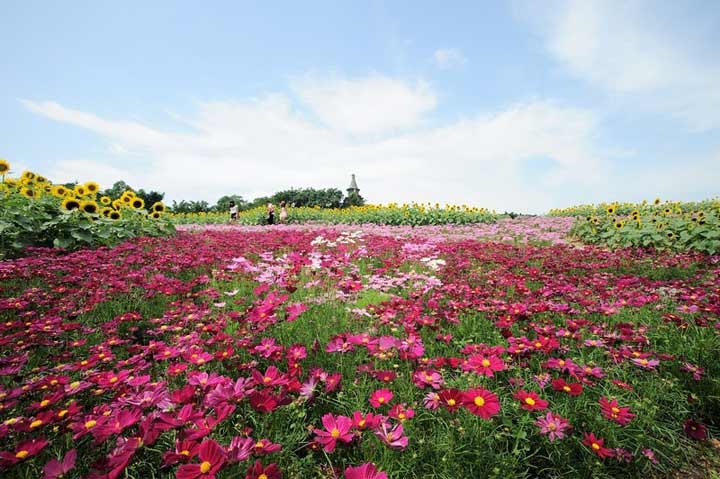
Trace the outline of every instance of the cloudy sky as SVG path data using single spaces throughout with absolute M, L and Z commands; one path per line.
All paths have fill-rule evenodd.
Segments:
M 617 1 L 607 0 L 490 2 L 360 1 L 295 2 L 91 1 L 58 2 L 10 0 L 0 7 L 0 154 L 18 172 L 27 167 L 58 181 L 95 180 L 107 185 L 120 178 L 135 187 L 164 191 L 167 200 L 202 199 L 213 202 L 223 194 L 240 194 L 249 199 L 292 187 L 348 187 L 351 173 L 356 173 L 362 196 L 374 203 L 421 201 L 477 205 L 503 210 L 542 212 L 552 207 L 605 200 L 700 199 L 720 195 L 720 1 Z

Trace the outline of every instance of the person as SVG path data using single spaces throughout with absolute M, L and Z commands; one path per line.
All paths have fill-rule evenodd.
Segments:
M 287 220 L 288 214 L 285 201 L 281 201 L 280 205 L 281 209 L 279 216 L 279 219 L 281 223 L 285 223 Z
M 270 225 L 274 224 L 274 207 L 272 203 L 268 203 L 267 208 L 267 223 Z
M 230 217 L 231 221 L 237 220 L 238 214 L 238 207 L 235 203 L 234 201 L 230 201 L 229 205 L 230 209 Z

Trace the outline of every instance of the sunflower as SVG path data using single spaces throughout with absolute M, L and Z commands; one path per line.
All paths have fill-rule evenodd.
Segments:
M 80 208 L 81 204 L 80 200 L 77 199 L 77 198 L 71 197 L 70 197 L 63 199 L 62 206 L 65 210 L 70 211 Z
M 135 197 L 137 198 L 133 198 L 131 202 L 131 206 L 135 209 L 142 209 L 144 206 L 144 201 L 141 199 L 143 198 Z
M 125 192 L 120 198 L 120 200 L 121 202 L 129 205 L 134 197 L 134 195 L 132 195 L 126 194 L 129 192 Z
M 32 199 L 37 197 L 37 193 L 34 189 L 26 187 L 22 187 L 20 190 L 20 194 L 28 198 Z
M 53 185 L 49 183 L 45 183 L 44 185 L 43 183 L 43 191 L 46 193 L 51 194 L 52 192 Z
M 112 201 L 110 197 L 108 196 L 102 196 L 100 199 L 101 204 L 106 205 L 110 205 Z
M 111 207 L 103 207 L 102 209 L 101 207 L 100 214 L 104 217 L 109 219 L 110 213 L 114 211 Z
M 672 211 L 671 208 L 665 208 L 664 211 L 665 215 L 669 215 Z
M 136 193 L 132 190 L 127 190 L 122 194 L 129 196 L 131 198 L 132 198 L 136 197 Z
M 157 212 L 164 212 L 165 210 L 165 205 L 161 202 L 158 201 L 152 205 L 152 211 Z
M 89 200 L 85 200 L 87 201 L 82 201 L 80 208 L 80 209 L 86 213 L 92 214 L 96 214 L 97 213 L 99 208 L 97 203 L 95 201 Z
M 610 207 L 609 205 L 606 209 L 607 214 L 612 214 L 616 211 L 616 207 L 612 205 Z
M 614 222 L 614 226 L 616 229 L 620 229 L 624 226 L 624 222 L 618 220 Z
M 118 199 L 112 201 L 111 205 L 114 209 L 118 210 L 119 209 L 123 206 L 123 204 L 122 200 Z
M 35 182 L 40 184 L 48 182 L 47 178 L 44 177 L 40 175 L 36 175 L 35 180 Z
M 113 220 L 119 220 L 121 217 L 121 213 L 118 211 L 114 211 L 114 210 L 109 213 L 109 218 Z
M 35 179 L 35 173 L 26 170 L 25 172 L 24 170 L 21 176 L 21 177 L 28 180 L 31 180 Z
M 661 201 L 660 198 L 655 198 L 654 203 L 654 205 L 659 205 Z
M 10 168 L 10 166 L 9 162 L 5 160 L 0 158 L 0 175 L 4 175 L 9 172 Z
M 85 196 L 89 193 L 88 192 L 84 185 L 76 185 L 74 188 L 75 195 L 80 197 Z
M 95 194 L 99 192 L 100 187 L 97 182 L 92 181 L 88 181 L 90 182 L 86 182 L 83 186 L 88 192 L 88 194 Z
M 161 213 L 157 211 L 153 211 L 155 212 L 150 213 L 150 216 L 154 219 L 159 219 L 161 217 Z
M 674 239 L 675 236 L 673 232 L 672 231 L 668 231 L 666 234 L 667 238 L 671 240 Z

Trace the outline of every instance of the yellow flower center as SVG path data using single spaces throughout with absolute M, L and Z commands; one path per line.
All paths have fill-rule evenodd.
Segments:
M 90 420 L 86 422 L 85 421 L 84 427 L 87 429 L 89 429 L 95 426 L 98 423 L 94 420 Z
M 263 473 L 258 476 L 258 479 L 268 479 L 268 476 L 267 475 Z
M 406 418 L 406 415 L 403 413 L 399 413 L 398 416 L 398 418 L 402 420 Z
M 19 459 L 24 459 L 29 453 L 29 451 L 25 450 L 21 450 L 15 454 L 15 457 Z
M 570 392 L 571 390 L 572 389 L 568 386 L 566 385 L 561 389 L 566 392 Z
M 255 448 L 260 448 L 260 449 L 264 447 L 264 445 L 262 441 L 258 441 L 255 445 Z
M 591 447 L 592 447 L 593 450 L 599 450 L 601 446 L 596 443 L 592 443 Z
M 489 367 L 491 363 L 490 362 L 488 359 L 483 359 L 481 363 L 483 367 Z
M 338 438 L 340 435 L 340 433 L 338 429 L 337 428 L 333 428 L 331 431 L 331 437 L 336 438 Z
M 35 428 L 41 426 L 43 423 L 43 421 L 38 419 L 38 420 L 33 421 L 30 425 L 31 430 L 33 428 Z
M 557 428 L 556 424 L 552 423 L 551 423 L 546 427 L 551 431 L 555 431 Z
M 448 398 L 447 404 L 451 406 L 454 406 L 456 403 L 455 399 L 450 398 L 449 400 Z
M 616 407 L 612 407 L 611 410 L 612 412 L 616 414 L 620 412 L 620 409 Z
M 79 381 L 75 381 L 70 384 L 70 387 L 74 389 L 75 388 L 77 388 L 80 384 L 80 382 Z
M 210 471 L 211 467 L 212 466 L 210 462 L 206 461 L 205 461 L 201 463 L 200 468 L 201 473 L 205 474 L 206 473 Z
M 380 397 L 379 399 L 378 397 L 378 402 L 381 403 L 381 404 L 385 402 L 385 398 L 384 397 Z
M 557 363 L 562 367 L 565 365 L 565 361 L 563 360 L 561 360 Z
M 180 454 L 184 456 L 188 456 L 190 455 L 190 451 L 186 449 L 180 452 Z
M 530 397 L 528 397 L 525 399 L 525 403 L 531 406 L 535 405 L 535 403 L 536 403 L 534 399 Z
M 68 410 L 66 409 L 64 409 L 58 412 L 58 416 L 61 418 L 65 416 L 68 412 Z
M 484 406 L 485 402 L 484 398 L 481 396 L 476 396 L 474 399 L 474 404 L 479 407 L 480 407 Z
M 268 376 L 265 376 L 264 379 L 263 379 L 265 383 L 268 383 L 272 381 L 272 378 Z
M 358 424 L 360 427 L 364 427 L 366 423 L 366 421 L 367 420 L 363 419 L 359 421 Z
M 46 399 L 42 401 L 41 400 L 40 405 L 42 407 L 46 407 L 50 402 L 50 401 Z

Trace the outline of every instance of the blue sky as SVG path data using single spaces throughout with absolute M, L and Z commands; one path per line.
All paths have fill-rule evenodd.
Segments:
M 700 199 L 719 195 L 720 174 L 720 3 L 711 1 L 554 1 L 548 2 L 266 2 L 56 2 L 6 1 L 1 8 L 3 40 L 0 44 L 0 153 L 19 172 L 26 167 L 60 181 L 95 179 L 106 185 L 121 177 L 134 186 L 165 191 L 167 199 L 214 199 L 233 192 L 251 198 L 289 187 L 348 187 L 350 173 L 356 173 L 362 196 L 374 203 L 424 201 L 474 204 L 502 210 L 544 211 L 551 207 L 606 200 Z

